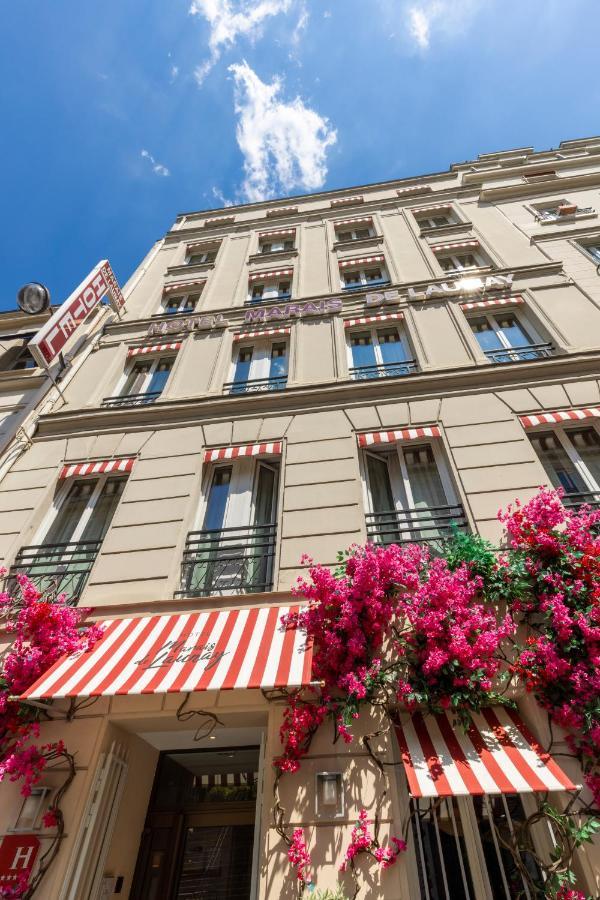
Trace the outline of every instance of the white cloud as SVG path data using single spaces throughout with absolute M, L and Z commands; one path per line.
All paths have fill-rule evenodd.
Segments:
M 412 7 L 408 10 L 409 22 L 409 32 L 421 49 L 427 49 L 429 45 L 430 23 L 431 14 L 426 13 L 425 10 L 416 7 Z
M 277 77 L 269 84 L 263 82 L 245 61 L 228 67 L 235 81 L 235 108 L 238 118 L 236 134 L 239 147 L 243 154 L 245 177 L 242 187 L 243 197 L 252 203 L 299 189 L 310 191 L 322 187 L 327 174 L 327 151 L 337 140 L 336 131 L 330 125 L 329 121 L 307 106 L 299 96 L 287 103 L 281 99 L 282 83 Z
M 175 65 L 172 65 L 170 71 L 170 80 L 172 84 L 177 78 L 179 74 L 179 67 Z
M 405 26 L 411 41 L 421 50 L 427 50 L 435 36 L 453 37 L 466 31 L 477 13 L 488 0 L 420 0 L 416 3 L 405 4 L 402 11 Z
M 221 55 L 223 48 L 234 45 L 239 36 L 255 38 L 259 35 L 263 24 L 269 18 L 289 11 L 294 0 L 192 0 L 189 12 L 190 16 L 203 16 L 210 25 L 209 49 L 210 57 L 194 69 L 196 80 L 200 86 Z
M 301 2 L 299 17 L 291 37 L 292 43 L 297 46 L 301 43 L 302 36 L 308 25 L 310 15 L 305 2 Z
M 157 162 L 153 156 L 150 152 L 144 149 L 141 152 L 141 157 L 148 160 L 152 167 L 154 173 L 159 176 L 166 177 L 170 176 L 170 171 L 167 167 L 162 164 Z
M 226 197 L 220 189 L 215 186 L 212 186 L 211 191 L 213 196 L 218 202 L 220 206 L 225 207 L 229 207 L 233 206 L 233 201 Z

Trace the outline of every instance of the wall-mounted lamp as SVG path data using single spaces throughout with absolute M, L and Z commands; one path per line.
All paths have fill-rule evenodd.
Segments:
M 330 819 L 343 817 L 345 812 L 343 782 L 341 772 L 318 772 L 316 776 L 316 817 L 322 819 Z

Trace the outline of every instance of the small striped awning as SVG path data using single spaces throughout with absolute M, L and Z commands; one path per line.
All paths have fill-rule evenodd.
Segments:
M 590 408 L 574 409 L 550 412 L 546 413 L 542 412 L 519 417 L 521 424 L 526 428 L 534 427 L 543 424 L 557 424 L 564 421 L 574 421 L 600 417 L 600 407 L 588 407 Z
M 276 335 L 289 335 L 291 332 L 291 327 L 280 327 L 282 328 L 277 328 L 249 331 L 237 333 L 233 335 L 233 341 L 239 341 L 257 337 L 264 337 Z
M 345 227 L 352 224 L 363 223 L 372 223 L 372 216 L 365 216 L 363 217 L 358 217 L 339 220 L 335 220 L 333 223 L 336 229 Z
M 451 201 L 444 203 L 431 205 L 418 207 L 411 207 L 410 210 L 413 214 L 424 213 L 432 212 L 438 210 L 447 210 L 451 205 Z
M 364 202 L 364 197 L 361 195 L 356 195 L 352 196 L 332 199 L 331 204 L 332 207 L 354 204 Z
M 466 311 L 476 309 L 497 307 L 506 305 L 523 304 L 525 300 L 520 296 L 514 296 L 512 297 L 502 297 L 486 300 L 467 302 L 460 304 L 461 310 Z
M 220 242 L 211 241 L 205 240 L 206 241 L 195 242 L 187 244 L 186 249 L 187 253 L 194 251 L 203 249 L 207 250 L 216 250 L 220 244 Z
M 346 268 L 350 266 L 355 266 L 377 262 L 384 262 L 384 254 L 375 255 L 366 257 L 349 259 L 340 260 L 340 268 Z
M 393 313 L 389 313 L 356 318 L 345 320 L 344 327 L 347 328 L 357 325 L 361 325 L 388 320 L 400 320 L 404 318 L 404 314 L 401 312 L 395 312 Z
M 414 440 L 426 438 L 439 438 L 441 434 L 438 426 L 426 426 L 403 429 L 365 433 L 358 434 L 358 443 L 360 447 L 368 447 L 379 444 L 388 444 L 401 441 Z
M 164 289 L 164 293 L 167 294 L 175 292 L 182 293 L 186 293 L 191 289 L 199 286 L 205 284 L 206 278 L 198 279 L 197 280 L 181 282 L 177 282 L 166 285 Z
M 418 185 L 413 185 L 398 189 L 397 189 L 396 193 L 401 196 L 405 194 L 416 193 L 423 193 L 432 191 L 431 185 L 420 184 Z
M 260 279 L 270 279 L 277 278 L 282 276 L 289 277 L 293 275 L 293 268 L 285 268 L 280 270 L 263 271 L 259 272 L 252 272 L 249 277 L 251 282 Z
M 576 787 L 555 762 L 543 749 L 515 712 L 503 707 L 494 707 L 472 714 L 472 723 L 465 733 L 460 724 L 452 725 L 451 714 L 429 715 L 416 714 L 395 728 L 411 796 L 416 797 L 438 797 L 464 795 L 487 795 L 572 790 Z
M 287 229 L 283 229 L 261 232 L 258 234 L 259 239 L 270 237 L 291 235 L 295 235 L 297 229 L 293 228 L 289 228 Z
M 173 351 L 178 351 L 181 347 L 181 342 L 174 342 L 172 343 L 156 344 L 130 348 L 127 354 L 128 358 L 134 356 L 166 351 L 168 350 Z
M 75 476 L 80 477 L 91 475 L 111 474 L 121 474 L 131 472 L 136 457 L 128 457 L 126 458 L 115 458 L 107 460 L 99 460 L 88 462 L 82 462 L 64 465 L 60 474 L 60 479 L 63 479 Z
M 90 651 L 63 656 L 23 694 L 23 699 L 37 699 L 174 693 L 241 688 L 292 688 L 310 683 L 312 652 L 304 633 L 296 629 L 283 630 L 280 620 L 282 615 L 301 607 L 267 607 L 171 614 L 107 620 L 103 635 Z
M 261 455 L 281 455 L 282 451 L 282 441 L 275 441 L 236 446 L 225 447 L 206 450 L 204 454 L 204 462 L 207 463 L 228 459 L 235 459 L 239 457 L 247 457 Z
M 235 214 L 230 216 L 221 217 L 215 218 L 211 218 L 207 219 L 204 223 L 204 227 L 215 227 L 219 226 L 233 223 L 235 220 Z
M 466 248 L 470 247 L 475 248 L 479 246 L 479 240 L 467 240 L 465 241 L 461 241 L 431 245 L 430 249 L 437 253 L 438 252 L 453 249 Z
M 290 213 L 294 213 L 298 212 L 298 206 L 280 206 L 282 207 L 272 208 L 267 210 L 266 215 L 267 217 L 271 217 L 284 216 Z

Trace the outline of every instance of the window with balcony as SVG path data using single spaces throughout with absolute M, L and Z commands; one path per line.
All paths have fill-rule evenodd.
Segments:
M 160 310 L 158 315 L 173 315 L 186 313 L 190 314 L 194 312 L 198 303 L 200 296 L 200 292 L 195 293 L 173 296 L 168 295 L 163 298 Z
M 367 534 L 368 540 L 386 543 L 426 542 L 438 546 L 451 535 L 453 528 L 466 529 L 466 520 L 462 506 L 457 500 L 455 491 L 438 442 L 416 443 L 409 441 L 394 445 L 383 451 L 364 450 L 368 511 L 366 515 Z
M 106 407 L 124 407 L 146 405 L 153 403 L 160 397 L 166 385 L 175 361 L 174 356 L 164 357 L 159 356 L 152 358 L 137 359 L 125 374 L 121 389 L 116 396 L 105 398 L 102 405 Z
M 247 304 L 254 305 L 265 301 L 274 300 L 289 300 L 291 296 L 291 280 L 287 277 L 281 280 L 275 278 L 271 279 L 267 279 L 252 283 L 250 294 Z
M 408 340 L 403 329 L 396 326 L 388 327 L 375 327 L 350 331 L 348 336 L 349 350 L 349 374 L 355 380 L 362 380 L 386 377 L 397 377 L 417 371 L 417 364 L 411 356 Z
M 67 480 L 59 492 L 48 522 L 42 529 L 42 537 L 36 545 L 21 548 L 9 573 L 8 580 L 15 582 L 17 574 L 27 574 L 39 590 L 49 597 L 65 594 L 68 602 L 74 605 L 78 601 L 107 532 L 125 486 L 126 477 L 105 475 L 95 478 L 90 476 L 76 481 Z
M 381 264 L 376 266 L 360 267 L 348 269 L 342 269 L 341 275 L 342 281 L 342 286 L 344 290 L 358 290 L 362 288 L 375 286 L 389 284 L 390 280 L 386 270 Z
M 279 477 L 279 462 L 273 459 L 239 458 L 229 464 L 212 466 L 207 473 L 207 488 L 201 517 L 202 529 L 190 533 L 187 538 L 182 567 L 182 586 L 178 593 L 187 597 L 262 592 L 272 590 L 277 526 L 277 501 Z
M 532 206 L 536 219 L 541 222 L 558 222 L 581 216 L 589 216 L 594 212 L 592 207 L 580 207 L 575 203 L 567 199 L 563 198 L 548 204 L 536 204 Z
M 556 425 L 552 430 L 532 433 L 529 437 L 534 449 L 544 468 L 553 487 L 563 489 L 565 493 L 563 501 L 567 507 L 577 507 L 584 503 L 600 508 L 600 437 L 595 427 L 566 428 Z
M 232 381 L 225 384 L 224 390 L 231 394 L 251 393 L 284 390 L 287 384 L 288 370 L 288 346 L 287 341 L 258 341 L 251 345 L 240 346 L 234 363 Z
M 489 313 L 469 318 L 469 325 L 487 359 L 494 363 L 506 363 L 547 358 L 553 355 L 553 347 L 551 343 L 540 341 L 530 324 L 520 320 L 516 313 L 511 311 Z

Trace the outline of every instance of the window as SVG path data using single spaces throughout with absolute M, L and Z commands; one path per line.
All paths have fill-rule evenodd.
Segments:
M 265 341 L 260 341 L 252 345 L 242 346 L 238 349 L 233 371 L 233 380 L 225 385 L 225 390 L 232 394 L 280 390 L 286 388 L 288 372 L 288 346 L 286 341 L 271 342 Z
M 416 541 L 437 542 L 450 535 L 452 524 L 462 529 L 466 524 L 462 506 L 457 503 L 455 492 L 438 443 L 422 443 L 409 441 L 395 445 L 386 451 L 364 451 L 368 508 L 367 521 L 367 535 L 369 539 L 387 543 L 400 543 Z
M 432 228 L 439 228 L 453 224 L 457 221 L 453 213 L 450 208 L 426 210 L 415 213 L 416 220 L 421 229 Z
M 9 575 L 9 579 L 21 573 L 27 573 L 39 590 L 51 596 L 66 594 L 68 601 L 75 604 L 80 596 L 115 512 L 125 485 L 126 477 L 103 475 L 74 481 L 68 480 L 58 492 L 54 507 L 34 546 L 21 548 Z
M 470 318 L 469 323 L 478 343 L 490 362 L 499 363 L 538 359 L 551 356 L 553 351 L 552 345 L 548 343 L 540 343 L 531 326 L 520 321 L 516 313 L 510 311 L 490 313 Z
M 35 336 L 35 332 L 23 333 L 8 334 L 0 335 L 0 346 L 2 344 L 0 366 L 0 371 L 13 371 L 37 368 L 37 364 L 27 345 L 30 340 Z
M 217 253 L 217 249 L 209 249 L 202 252 L 198 251 L 190 254 L 187 259 L 187 264 L 192 266 L 195 265 L 211 264 L 215 261 Z
M 182 593 L 188 596 L 205 596 L 217 594 L 258 592 L 270 590 L 272 586 L 277 524 L 277 499 L 279 479 L 279 462 L 273 459 L 239 458 L 230 464 L 212 466 L 207 475 L 207 490 L 201 518 L 201 530 L 189 534 L 182 569 Z
M 390 281 L 388 274 L 383 266 L 377 266 L 373 267 L 359 267 L 347 270 L 343 269 L 341 274 L 343 289 L 350 290 L 377 285 L 388 284 Z
M 581 208 L 575 203 L 564 198 L 549 204 L 536 204 L 533 207 L 537 220 L 543 222 L 553 222 L 577 215 L 585 215 L 593 212 L 592 207 Z
M 591 258 L 596 264 L 600 264 L 600 241 L 595 242 L 597 243 L 591 244 L 581 244 L 579 245 Z
M 564 501 L 567 505 L 576 506 L 585 501 L 595 506 L 600 506 L 600 437 L 595 427 L 566 428 L 557 425 L 552 431 L 532 433 L 529 437 L 553 487 L 563 489 L 565 493 Z
M 287 251 L 293 251 L 295 248 L 294 236 L 287 236 L 283 235 L 279 238 L 275 236 L 265 236 L 264 239 L 259 236 L 259 253 L 271 253 Z
M 410 357 L 408 341 L 404 332 L 397 327 L 375 327 L 349 332 L 349 369 L 351 377 L 356 380 L 405 375 L 417 370 L 416 363 Z
M 161 309 L 159 314 L 172 315 L 183 313 L 190 313 L 194 312 L 200 297 L 200 293 L 189 294 L 176 296 L 171 296 L 167 295 L 162 302 Z
M 371 219 L 365 219 L 354 222 L 342 222 L 334 224 L 336 241 L 342 243 L 367 239 L 375 236 L 375 230 Z
M 103 406 L 112 407 L 117 407 L 137 405 L 144 405 L 155 402 L 161 395 L 165 387 L 174 363 L 175 359 L 173 356 L 137 359 L 125 374 L 123 383 L 118 396 L 106 398 L 103 402 Z
M 441 268 L 446 272 L 460 272 L 485 267 L 489 265 L 489 261 L 485 259 L 479 249 L 476 251 L 462 251 L 457 249 L 457 251 L 453 253 L 444 252 L 436 255 Z
M 252 283 L 250 297 L 247 303 L 253 305 L 268 300 L 286 300 L 290 298 L 291 294 L 291 281 L 287 277 L 285 280 L 271 279 L 262 281 L 261 283 Z
M 38 364 L 27 347 L 22 347 L 13 362 L 10 366 L 10 370 L 23 370 L 36 368 Z

